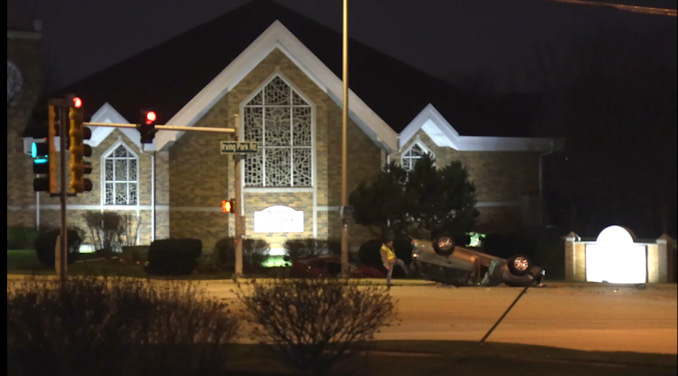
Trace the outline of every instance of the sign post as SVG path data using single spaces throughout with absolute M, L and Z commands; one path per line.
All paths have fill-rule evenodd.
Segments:
M 241 160 L 245 158 L 245 154 L 256 153 L 258 148 L 258 141 L 238 141 L 239 116 L 235 113 L 234 118 L 234 141 L 221 141 L 220 146 L 221 154 L 232 154 L 234 162 L 234 194 L 236 203 L 234 209 L 235 219 L 235 236 L 234 240 L 235 256 L 235 269 L 233 278 L 236 279 L 243 276 L 243 267 L 242 240 L 245 233 L 245 218 L 243 215 L 243 198 L 241 192 L 242 177 L 241 176 Z

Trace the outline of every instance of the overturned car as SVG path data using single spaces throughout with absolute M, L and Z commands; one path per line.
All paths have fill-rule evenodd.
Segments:
M 412 264 L 420 275 L 425 278 L 434 281 L 457 286 L 495 286 L 503 283 L 509 286 L 540 286 L 545 273 L 544 269 L 533 264 L 529 257 L 522 255 L 516 255 L 506 259 L 466 248 L 457 246 L 451 235 L 443 234 L 434 238 L 433 241 L 416 239 L 412 239 Z

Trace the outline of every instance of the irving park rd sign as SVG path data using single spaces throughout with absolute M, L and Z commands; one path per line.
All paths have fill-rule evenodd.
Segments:
M 244 153 L 256 153 L 258 148 L 258 141 L 221 141 L 220 146 L 221 154 Z

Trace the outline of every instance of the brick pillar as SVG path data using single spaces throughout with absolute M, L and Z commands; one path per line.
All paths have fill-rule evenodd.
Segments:
M 646 246 L 647 282 L 652 283 L 664 283 L 666 280 L 666 258 L 665 245 L 661 244 L 662 240 L 658 239 L 656 244 L 649 244 Z
M 575 246 L 574 242 L 579 241 L 579 236 L 573 232 L 571 232 L 565 236 L 565 281 L 576 281 L 575 275 L 576 265 L 577 258 L 575 252 Z
M 666 234 L 664 234 L 657 239 L 658 274 L 658 278 L 657 282 L 664 283 L 676 283 L 676 251 L 675 240 Z

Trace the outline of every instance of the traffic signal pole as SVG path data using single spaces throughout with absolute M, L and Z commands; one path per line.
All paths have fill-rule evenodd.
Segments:
M 67 125 L 69 122 L 67 110 L 69 104 L 61 100 L 55 100 L 60 102 L 54 104 L 58 111 L 59 120 L 60 154 L 60 192 L 59 192 L 61 211 L 61 227 L 60 236 L 55 251 L 55 267 L 58 278 L 63 282 L 67 276 L 67 254 L 68 248 L 67 225 L 67 195 L 66 188 L 67 184 L 66 173 L 67 168 L 66 161 L 67 147 L 66 149 Z
M 165 130 L 188 131 L 217 132 L 218 133 L 235 133 L 235 129 L 231 128 L 223 128 L 201 127 L 175 126 L 177 125 L 155 125 L 154 128 L 158 130 Z M 125 128 L 137 128 L 137 124 L 117 123 L 104 123 L 88 122 L 84 122 L 83 125 L 88 126 L 106 127 Z

